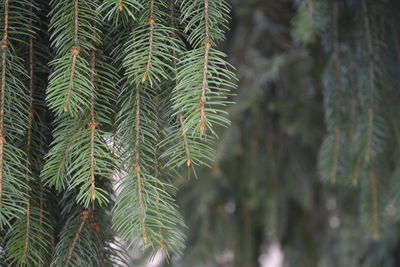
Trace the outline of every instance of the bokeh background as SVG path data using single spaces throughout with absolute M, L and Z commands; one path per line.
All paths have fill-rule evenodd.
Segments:
M 179 189 L 178 203 L 187 223 L 187 248 L 182 257 L 173 257 L 170 262 L 155 262 L 146 266 L 219 267 L 393 267 L 400 266 L 399 223 L 395 215 L 397 197 L 383 188 L 378 199 L 389 199 L 382 207 L 386 219 L 372 235 L 365 230 L 377 216 L 374 204 L 371 217 L 361 216 L 360 205 L 363 200 L 360 187 L 353 179 L 353 183 L 330 183 L 323 179 L 323 142 L 332 130 L 340 127 L 331 125 L 329 114 L 331 104 L 339 109 L 350 130 L 358 123 L 359 118 L 351 119 L 351 109 L 343 108 L 349 103 L 360 116 L 368 109 L 362 103 L 357 108 L 358 98 L 362 99 L 364 82 L 370 80 L 366 67 L 376 63 L 378 71 L 392 63 L 386 81 L 395 112 L 389 127 L 396 128 L 398 95 L 399 61 L 399 43 L 396 35 L 400 26 L 396 15 L 400 10 L 398 1 L 339 0 L 333 1 L 303 0 L 231 0 L 232 18 L 226 40 L 222 46 L 236 70 L 239 79 L 235 105 L 229 107 L 231 127 L 220 130 L 215 161 L 212 168 L 196 169 L 196 175 L 185 173 L 176 181 Z M 376 167 L 384 170 L 385 177 L 378 175 L 394 188 L 391 178 L 397 181 L 396 166 L 398 153 L 396 148 L 379 158 L 387 164 Z M 383 55 L 373 59 L 368 48 L 368 35 L 364 26 L 369 21 L 369 37 Z M 341 84 L 337 95 L 332 98 L 326 88 L 331 84 Z M 388 103 L 377 97 L 376 106 L 384 106 Z M 392 143 L 393 136 L 388 133 L 389 147 L 398 147 Z M 347 151 L 352 142 L 343 143 L 343 151 Z M 338 181 L 343 170 L 338 166 Z M 384 117 L 390 111 L 383 110 Z M 342 102 L 335 104 L 341 96 Z M 378 142 L 377 147 L 384 146 Z

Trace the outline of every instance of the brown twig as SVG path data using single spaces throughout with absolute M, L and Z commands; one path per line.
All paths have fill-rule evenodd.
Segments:
M 133 168 L 136 175 L 137 183 L 138 197 L 140 212 L 140 216 L 141 222 L 143 229 L 143 239 L 144 243 L 147 243 L 147 230 L 145 220 L 145 213 L 143 201 L 142 188 L 142 184 L 140 156 L 140 150 L 141 128 L 141 106 L 140 89 L 141 88 L 137 87 L 136 92 L 136 107 L 135 130 L 136 133 L 135 138 L 135 164 Z
M 95 114 L 94 105 L 95 97 L 94 86 L 96 79 L 96 73 L 95 75 L 96 67 L 96 52 L 93 48 L 91 55 L 91 67 L 92 73 L 91 80 L 92 84 L 91 105 L 91 120 L 89 123 L 90 130 L 91 134 L 90 141 L 90 160 L 91 184 L 92 196 L 92 200 L 96 199 L 95 177 L 95 167 L 94 154 L 95 136 L 96 126 L 97 128 L 98 124 L 95 119 Z
M 9 0 L 4 0 L 4 24 L 3 37 L 1 46 L 2 52 L 2 58 L 1 89 L 0 112 L 0 205 L 2 198 L 2 188 L 4 161 L 4 145 L 5 141 L 4 122 L 5 101 L 6 85 L 6 73 L 7 63 L 8 41 L 8 31 L 9 9 Z
M 188 167 L 190 166 L 192 161 L 191 159 L 191 155 L 190 148 L 187 136 L 185 132 L 183 131 L 184 127 L 184 123 L 183 114 L 181 111 L 178 115 L 178 117 L 182 131 L 182 136 L 184 143 L 185 147 L 185 151 L 187 160 L 186 159 L 186 164 Z M 171 37 L 173 41 L 177 41 L 176 27 L 175 10 L 174 3 L 172 0 L 170 5 L 171 13 L 171 19 L 172 35 Z M 172 62 L 173 68 L 175 75 L 176 78 L 177 76 L 177 63 L 176 58 L 177 56 L 176 51 L 177 50 L 173 49 L 171 50 L 172 56 Z M 175 80 L 176 86 L 178 82 L 175 78 Z
M 204 0 L 204 9 L 205 31 L 205 35 L 204 48 L 205 46 L 204 55 L 204 60 L 202 76 L 201 98 L 200 99 L 200 123 L 199 130 L 200 128 L 200 133 L 204 133 L 206 129 L 206 114 L 205 110 L 206 98 L 206 94 L 208 73 L 209 51 L 210 53 L 211 43 L 209 33 L 209 7 L 208 0 Z
M 147 63 L 145 72 L 142 78 L 142 82 L 145 82 L 148 78 L 151 66 L 153 54 L 154 33 L 155 20 L 154 13 L 154 0 L 150 0 L 150 15 L 149 22 L 150 26 L 149 37 L 149 47 Z
M 28 155 L 25 164 L 26 171 L 25 175 L 26 179 L 26 183 L 29 184 L 29 170 L 28 172 L 29 164 L 29 155 L 31 147 L 32 139 L 33 112 L 33 104 L 34 70 L 34 43 L 33 36 L 30 34 L 28 43 L 29 45 L 29 105 L 28 110 L 29 116 L 27 134 L 27 144 L 26 151 Z M 29 244 L 30 224 L 31 206 L 31 202 L 29 194 L 29 189 L 27 189 L 26 203 L 26 207 L 27 211 L 26 216 L 26 231 L 25 242 L 24 246 L 23 259 L 27 259 L 26 258 L 28 254 Z M 31 19 L 29 25 L 32 29 L 32 21 Z M 31 13 L 32 11 L 32 7 L 30 7 Z
M 70 246 L 67 256 L 67 265 L 70 263 L 74 250 L 82 232 L 83 228 L 87 222 L 91 217 L 92 216 L 92 212 L 91 207 L 83 212 L 80 218 L 80 224 L 78 229 L 76 233 L 75 234 Z
M 184 125 L 183 117 L 182 113 L 179 113 L 178 115 L 180 123 L 182 130 L 182 136 L 184 143 L 186 155 L 186 163 L 188 167 L 190 166 L 192 161 L 191 158 L 191 153 L 189 144 L 188 139 L 186 134 L 183 130 L 183 123 Z
M 77 58 L 79 54 L 79 35 L 78 37 L 79 29 L 79 0 L 75 0 L 74 3 L 74 45 L 72 49 L 72 57 L 71 70 L 69 80 L 68 92 L 66 98 L 63 108 L 65 112 L 68 111 L 69 107 L 69 103 L 72 95 L 73 83 L 73 82 L 75 75 L 76 66 Z

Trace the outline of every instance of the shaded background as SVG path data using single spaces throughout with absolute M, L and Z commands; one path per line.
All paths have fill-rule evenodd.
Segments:
M 369 220 L 360 219 L 360 187 L 350 185 L 338 186 L 324 182 L 318 169 L 319 155 L 323 141 L 329 130 L 329 97 L 325 89 L 333 79 L 332 67 L 335 63 L 335 44 L 342 59 L 352 64 L 354 51 L 364 51 L 361 44 L 365 34 L 362 30 L 363 14 L 361 0 L 336 1 L 244 0 L 230 0 L 233 9 L 230 30 L 222 49 L 228 54 L 229 60 L 237 69 L 239 84 L 235 105 L 230 108 L 232 124 L 229 129 L 221 129 L 214 168 L 197 170 L 198 180 L 192 175 L 184 174 L 178 181 L 179 190 L 178 202 L 187 223 L 187 247 L 183 257 L 175 257 L 164 266 L 194 266 L 281 267 L 357 267 L 400 266 L 400 253 L 397 217 L 393 215 L 389 223 L 382 224 L 382 233 L 378 238 L 365 232 L 363 224 L 370 224 Z M 383 51 L 388 51 L 387 59 L 394 60 L 399 51 L 397 37 L 392 37 L 399 27 L 395 14 L 400 11 L 398 1 L 365 1 L 374 17 L 382 19 L 381 27 Z M 350 77 L 343 94 L 356 92 L 355 85 L 351 83 L 351 69 L 341 66 L 337 73 L 342 84 L 346 84 L 345 77 Z M 392 89 L 397 91 L 398 68 L 389 79 L 394 85 Z M 398 156 L 396 151 L 382 158 L 389 163 Z M 309 22 L 307 15 L 299 13 L 304 11 L 315 12 Z M 366 55 L 359 65 L 368 65 L 369 59 Z M 387 171 L 394 169 L 394 164 L 388 163 Z M 379 9 L 374 9 L 373 2 L 380 4 Z M 360 87 L 365 79 L 360 73 Z M 335 27 L 335 15 L 339 23 Z

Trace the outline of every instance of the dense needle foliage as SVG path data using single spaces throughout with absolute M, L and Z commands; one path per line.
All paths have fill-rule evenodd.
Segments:
M 0 132 L 0 225 L 2 254 L 1 259 L 3 266 L 126 266 L 126 247 L 137 246 L 153 254 L 161 250 L 167 258 L 171 253 L 180 254 L 184 247 L 185 236 L 182 231 L 185 225 L 174 199 L 176 191 L 174 181 L 179 170 L 185 168 L 193 172 L 195 166 L 209 164 L 213 154 L 213 142 L 216 138 L 215 126 L 229 124 L 225 110 L 235 82 L 235 76 L 223 53 L 217 50 L 218 43 L 223 40 L 229 13 L 229 6 L 223 0 L 180 1 L 130 0 L 107 0 L 103 1 L 83 0 L 5 0 L 1 3 Z
M 400 263 L 394 256 L 400 250 L 399 225 L 399 147 L 400 59 L 399 2 L 393 0 L 231 0 L 233 14 L 225 0 L 2 0 L 0 16 L 0 266 L 135 266 L 131 256 L 137 249 L 146 259 L 163 254 L 165 265 L 255 267 L 268 244 L 279 244 L 284 254 L 284 266 L 303 267 L 332 266 L 397 267 Z M 236 78 L 223 50 L 229 50 L 232 62 L 239 67 L 240 89 L 238 96 L 233 96 Z M 226 49 L 218 48 L 228 36 Z M 228 112 L 233 123 L 229 128 Z M 188 176 L 202 178 L 187 180 Z

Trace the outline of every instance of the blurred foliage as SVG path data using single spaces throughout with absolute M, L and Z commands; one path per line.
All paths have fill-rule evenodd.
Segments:
M 187 223 L 187 248 L 182 258 L 174 258 L 169 266 L 259 266 L 259 259 L 269 245 L 277 242 L 284 252 L 284 267 L 375 267 L 379 266 L 390 267 L 400 266 L 399 251 L 399 178 L 400 173 L 398 140 L 399 96 L 398 90 L 400 65 L 399 20 L 400 2 L 392 0 L 342 0 L 338 1 L 308 0 L 232 0 L 233 18 L 225 48 L 233 65 L 237 67 L 240 84 L 231 114 L 232 126 L 220 133 L 215 166 L 210 169 L 197 170 L 199 179 L 185 180 L 185 173 L 180 181 L 179 203 Z

